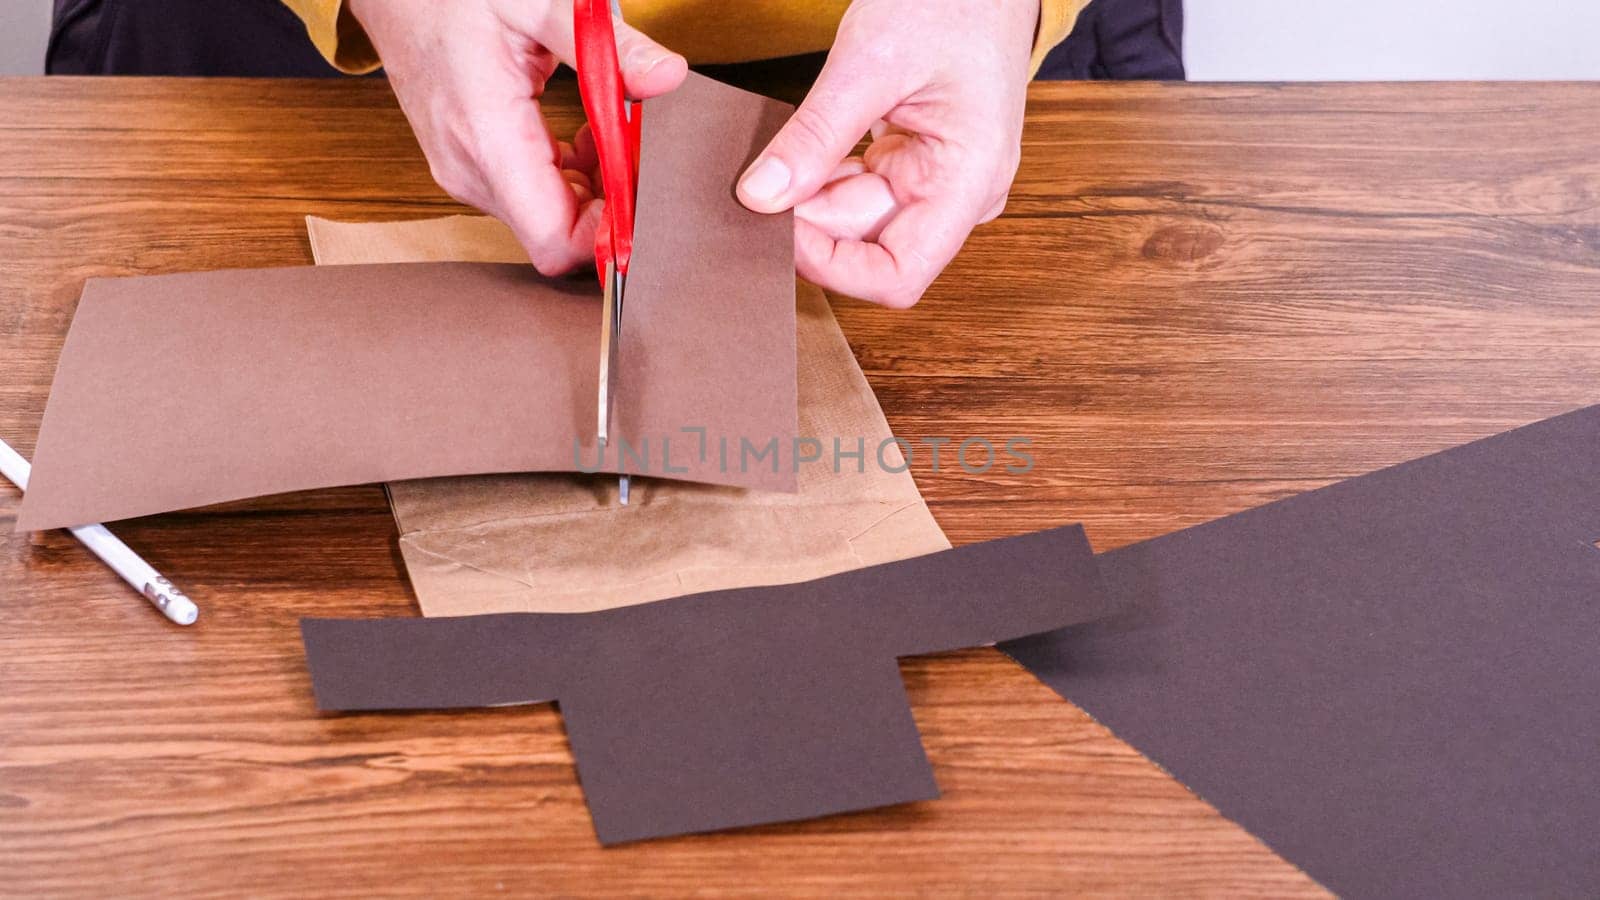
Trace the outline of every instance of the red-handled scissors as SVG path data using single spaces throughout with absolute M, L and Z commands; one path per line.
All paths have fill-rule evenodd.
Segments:
M 595 256 L 604 296 L 599 366 L 597 438 L 603 453 L 608 440 L 618 376 L 621 324 L 627 275 L 632 251 L 640 137 L 640 107 L 626 100 L 612 19 L 621 20 L 620 9 L 613 0 L 574 0 L 574 29 L 577 72 L 581 96 L 598 157 L 604 206 L 595 241 Z M 620 503 L 628 504 L 629 478 L 623 474 L 619 479 Z

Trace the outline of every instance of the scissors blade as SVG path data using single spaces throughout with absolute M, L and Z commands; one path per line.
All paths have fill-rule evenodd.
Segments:
M 626 274 L 616 269 L 613 263 L 611 285 L 606 303 L 607 311 L 604 317 L 609 319 L 609 358 L 605 364 L 608 371 L 607 392 L 607 423 L 613 419 L 620 372 L 620 347 L 626 284 Z M 629 474 L 619 474 L 619 500 L 621 505 L 628 506 L 631 482 Z M 621 461 L 619 454 L 619 468 Z
M 620 381 L 620 347 L 626 276 L 613 265 L 610 268 L 611 280 L 606 299 L 607 311 L 604 317 L 609 329 L 607 343 L 608 360 L 606 365 L 608 372 L 606 395 L 608 424 L 614 417 L 615 403 Z
M 619 275 L 613 261 L 608 260 L 603 285 L 602 324 L 600 346 L 597 409 L 597 442 L 603 448 L 608 444 L 618 354 L 617 339 L 619 332 Z

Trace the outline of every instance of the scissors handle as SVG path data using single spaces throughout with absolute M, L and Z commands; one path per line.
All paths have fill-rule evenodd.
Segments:
M 596 236 L 596 264 L 603 276 L 608 261 L 614 261 L 617 271 L 626 275 L 632 247 L 639 138 L 640 107 L 634 103 L 630 114 L 626 103 L 609 0 L 574 0 L 574 34 L 580 95 L 596 146 L 605 201 L 603 217 Z

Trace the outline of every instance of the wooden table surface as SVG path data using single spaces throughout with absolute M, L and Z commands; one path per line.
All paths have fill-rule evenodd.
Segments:
M 1031 436 L 1038 465 L 1029 474 L 972 476 L 916 455 L 912 468 L 938 519 L 957 544 L 1081 520 L 1100 550 L 1155 536 L 1600 399 L 1600 85 L 1220 86 L 1081 84 L 1034 87 L 1022 167 L 1005 217 L 981 229 L 919 307 L 901 314 L 836 299 L 841 322 L 898 435 Z M 1179 893 L 1276 896 L 1321 893 L 1313 882 L 992 649 L 910 660 L 902 668 L 944 798 L 870 813 L 600 850 L 592 834 L 558 716 L 549 706 L 440 714 L 321 716 L 314 710 L 296 627 L 300 616 L 415 615 L 381 489 L 371 486 L 300 494 L 124 523 L 118 533 L 198 598 L 205 615 L 195 629 L 171 627 L 63 533 L 11 535 L 19 493 L 0 488 L 0 893 L 339 895 L 521 893 Z M 379 220 L 450 213 L 383 82 L 0 80 L 0 435 L 31 453 L 56 358 L 85 277 L 311 262 L 302 216 Z M 549 103 L 558 131 L 576 125 L 576 105 L 565 87 Z

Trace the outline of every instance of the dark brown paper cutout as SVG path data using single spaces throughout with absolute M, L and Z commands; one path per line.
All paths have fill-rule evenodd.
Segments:
M 679 90 L 646 103 L 636 244 L 629 285 L 613 447 L 602 458 L 594 439 L 600 309 L 592 271 L 566 279 L 544 279 L 525 266 L 455 263 L 235 270 L 88 281 L 59 363 L 17 528 L 31 530 L 106 521 L 294 490 L 445 475 L 622 468 L 675 479 L 792 492 L 796 486 L 793 450 L 797 428 L 792 218 L 751 214 L 733 196 L 734 183 L 751 157 L 785 120 L 785 105 L 692 75 Z M 742 444 L 777 453 L 749 461 Z
M 894 659 L 989 643 L 1082 622 L 1106 611 L 1095 564 L 1081 526 L 1073 526 L 951 550 L 796 584 L 720 591 L 589 613 L 515 613 L 427 619 L 303 620 L 302 629 L 318 707 L 327 710 L 441 709 L 558 701 L 597 833 L 603 844 L 782 821 L 931 798 L 938 793 L 905 696 Z
M 1597 896 L 1600 886 L 1600 555 L 1591 543 L 1600 535 L 1600 407 L 1592 407 L 1101 556 L 1117 617 L 1087 627 L 1010 642 L 1003 648 L 1046 682 L 1335 893 L 1355 897 Z

